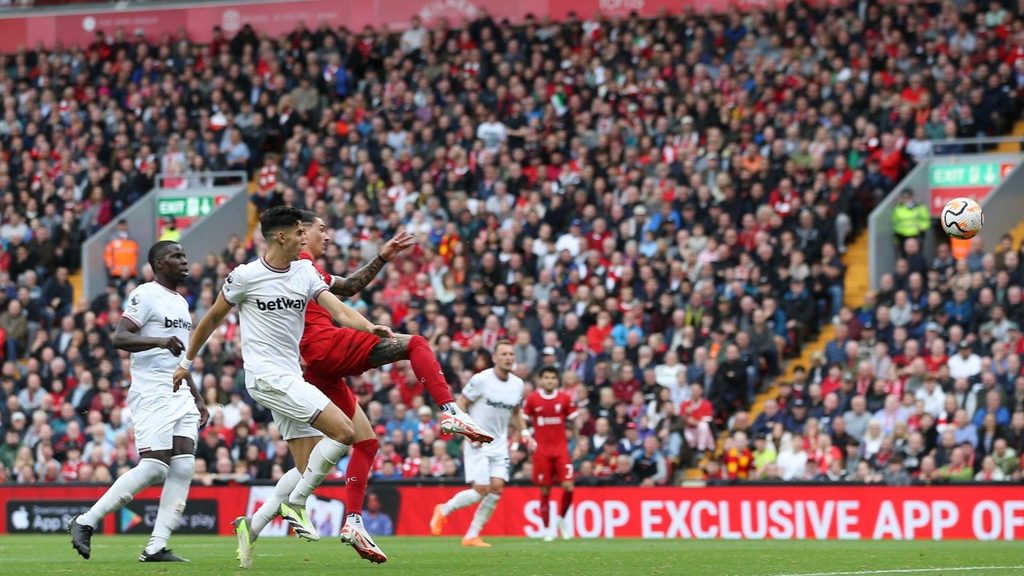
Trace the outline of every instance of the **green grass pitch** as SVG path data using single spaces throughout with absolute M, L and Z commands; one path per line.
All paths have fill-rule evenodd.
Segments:
M 557 541 L 552 543 L 516 538 L 489 538 L 492 549 L 463 549 L 456 538 L 379 538 L 378 543 L 392 558 L 386 565 L 371 565 L 333 538 L 310 544 L 296 539 L 268 538 L 259 541 L 253 570 L 241 571 L 234 560 L 235 540 L 229 537 L 175 536 L 170 545 L 178 553 L 192 561 L 188 564 L 139 564 L 136 559 L 147 538 L 132 536 L 95 536 L 91 561 L 82 560 L 71 548 L 67 536 L 0 536 L 0 576 L 100 575 L 145 574 L 194 576 L 240 574 L 287 576 L 305 576 L 374 573 L 384 575 L 494 575 L 595 575 L 776 576 L 786 575 L 845 576 L 897 575 L 998 576 L 1024 575 L 1024 546 L 1015 542 L 807 542 L 785 541 L 662 541 L 634 539 Z

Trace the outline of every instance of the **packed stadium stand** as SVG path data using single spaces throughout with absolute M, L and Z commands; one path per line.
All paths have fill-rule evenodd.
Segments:
M 462 28 L 411 26 L 402 33 L 322 27 L 271 38 L 249 27 L 201 45 L 185 38 L 102 35 L 92 45 L 0 55 L 0 243 L 0 431 L 0 483 L 110 482 L 137 458 L 126 398 L 127 358 L 110 344 L 128 290 L 151 277 L 124 233 L 109 250 L 110 288 L 91 302 L 72 289 L 83 241 L 152 189 L 156 176 L 241 168 L 250 174 L 255 211 L 284 203 L 315 211 L 326 220 L 333 238 L 322 265 L 342 276 L 375 256 L 383 243 L 403 226 L 417 235 L 417 245 L 349 303 L 374 320 L 429 339 L 455 391 L 487 363 L 496 340 L 513 340 L 519 374 L 528 379 L 538 367 L 555 364 L 581 410 L 571 442 L 577 484 L 678 484 L 684 480 L 910 483 L 1020 480 L 1024 432 L 1021 238 L 974 248 L 964 261 L 912 253 L 872 292 L 857 278 L 849 294 L 851 266 L 863 274 L 865 251 L 857 242 L 871 210 L 940 139 L 1008 133 L 1020 115 L 1024 77 L 1024 24 L 1015 2 L 836 3 L 826 9 L 796 2 L 778 11 L 551 22 L 532 18 L 518 26 L 481 14 Z M 211 484 L 277 478 L 292 466 L 285 441 L 244 389 L 236 318 L 216 334 L 193 368 L 213 418 L 198 446 L 196 481 Z M 459 443 L 438 433 L 436 411 L 404 362 L 351 381 L 383 444 L 374 467 L 375 480 L 461 480 Z M 207 253 L 196 253 L 184 294 L 200 319 L 231 270 L 261 253 L 259 232 Z M 530 478 L 529 454 L 515 445 L 514 479 Z

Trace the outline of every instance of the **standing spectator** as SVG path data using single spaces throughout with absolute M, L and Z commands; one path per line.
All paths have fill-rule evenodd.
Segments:
M 107 243 L 104 254 L 104 259 L 110 278 L 124 281 L 136 278 L 138 271 L 138 264 L 139 248 L 137 243 L 129 237 L 127 220 L 118 220 L 117 227 L 113 238 Z
M 931 225 L 931 218 L 926 204 L 916 201 L 914 190 L 905 187 L 900 193 L 899 202 L 893 207 L 892 218 L 893 232 L 898 246 L 903 249 L 905 241 L 910 238 L 921 239 Z

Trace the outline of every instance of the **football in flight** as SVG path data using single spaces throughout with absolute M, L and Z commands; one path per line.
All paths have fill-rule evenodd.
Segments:
M 956 198 L 949 201 L 944 207 L 940 215 L 940 222 L 943 230 L 949 237 L 961 239 L 969 239 L 977 235 L 984 225 L 984 215 L 981 207 L 975 200 L 968 198 Z

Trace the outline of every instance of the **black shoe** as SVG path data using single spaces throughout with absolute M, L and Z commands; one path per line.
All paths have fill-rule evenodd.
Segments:
M 77 522 L 78 515 L 70 521 L 67 531 L 71 534 L 71 539 L 72 547 L 85 559 L 89 559 L 91 554 L 91 538 L 95 529 L 86 525 L 81 524 Z
M 152 554 L 147 553 L 145 550 L 140 554 L 139 559 L 140 562 L 189 562 L 189 560 L 179 557 L 170 550 L 165 547 L 157 552 Z

